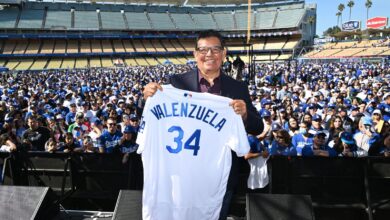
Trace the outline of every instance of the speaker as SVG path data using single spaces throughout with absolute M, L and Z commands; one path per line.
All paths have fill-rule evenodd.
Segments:
M 142 191 L 128 190 L 121 190 L 119 193 L 116 205 L 115 206 L 114 214 L 112 219 L 115 220 L 142 220 Z
M 252 193 L 246 195 L 247 219 L 252 220 L 264 219 L 271 220 L 275 219 L 276 220 L 313 220 L 314 218 L 311 197 L 306 195 L 299 195 L 277 194 L 258 194 Z
M 59 205 L 55 205 L 56 197 L 52 190 L 47 187 L 34 187 L 12 186 L 0 186 L 0 219 L 5 220 L 29 220 L 51 219 L 58 214 L 59 210 Z

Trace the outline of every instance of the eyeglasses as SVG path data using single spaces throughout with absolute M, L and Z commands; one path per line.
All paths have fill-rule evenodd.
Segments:
M 109 123 L 106 125 L 111 126 L 115 126 L 117 124 L 113 123 Z
M 215 46 L 211 47 L 200 47 L 196 48 L 196 51 L 203 55 L 207 54 L 210 50 L 212 53 L 213 54 L 218 54 L 222 52 L 223 51 L 223 47 L 221 46 Z

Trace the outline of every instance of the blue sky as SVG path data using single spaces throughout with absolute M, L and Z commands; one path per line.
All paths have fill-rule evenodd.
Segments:
M 338 6 L 341 2 L 346 6 L 343 12 L 343 22 L 349 20 L 349 8 L 347 5 L 348 0 L 306 0 L 306 3 L 317 3 L 317 33 L 320 37 L 324 31 L 328 28 L 337 24 L 337 19 L 336 15 Z M 390 17 L 390 0 L 372 0 L 373 4 L 369 11 L 369 18 L 377 16 L 381 16 Z M 354 0 L 355 4 L 352 9 L 352 13 L 351 20 L 360 20 L 362 23 L 362 28 L 365 29 L 366 13 L 366 9 L 365 4 L 366 0 Z

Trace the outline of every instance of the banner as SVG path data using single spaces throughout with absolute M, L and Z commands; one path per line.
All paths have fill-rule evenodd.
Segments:
M 373 29 L 377 29 L 381 28 L 386 27 L 388 22 L 388 18 L 386 17 L 373 17 L 375 18 L 371 18 L 367 20 L 366 24 L 367 28 Z
M 360 29 L 361 25 L 360 27 L 360 21 L 348 21 L 342 24 L 342 30 L 345 31 L 352 31 Z

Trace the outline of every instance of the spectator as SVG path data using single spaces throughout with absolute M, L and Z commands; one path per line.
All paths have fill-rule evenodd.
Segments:
M 94 144 L 92 138 L 89 136 L 85 136 L 83 140 L 82 151 L 82 152 L 87 153 L 93 153 L 97 152 L 97 148 L 93 146 L 95 145 Z
M 353 137 L 356 143 L 357 147 L 356 155 L 353 155 L 359 157 L 367 156 L 371 146 L 378 142 L 380 137 L 379 134 L 377 134 L 372 126 L 373 126 L 372 119 L 366 116 L 367 117 L 362 117 L 359 124 L 359 130 Z
M 138 150 L 138 145 L 135 143 L 136 139 L 136 135 L 137 131 L 131 126 L 126 126 L 123 132 L 123 135 L 119 143 L 119 147 L 120 151 L 123 155 L 122 163 L 127 163 L 129 156 L 130 153 L 136 152 L 137 148 Z
M 65 135 L 65 144 L 62 146 L 60 147 L 64 150 L 62 151 L 67 153 L 77 151 L 75 152 L 80 152 L 82 151 L 82 147 L 81 149 L 79 142 L 77 142 L 74 138 L 72 133 L 68 132 Z
M 17 147 L 15 142 L 10 138 L 9 134 L 5 133 L 0 135 L 0 152 L 13 152 L 17 150 Z
M 342 118 L 339 116 L 335 116 L 330 120 L 329 137 L 329 141 L 333 139 L 335 137 L 339 137 L 340 133 L 343 131 L 342 122 Z
M 357 152 L 357 147 L 355 143 L 355 141 L 352 134 L 348 132 L 342 132 L 340 135 L 340 142 L 333 148 L 337 151 L 335 152 L 340 152 L 339 155 L 339 156 L 346 157 L 356 157 L 358 156 L 356 150 Z
M 313 140 L 313 144 L 310 148 L 310 145 L 306 145 L 302 150 L 302 156 L 312 156 L 329 157 L 333 157 L 337 156 L 337 155 L 336 151 L 328 146 L 327 143 L 326 138 L 327 138 L 325 133 L 320 131 L 314 135 Z
M 58 143 L 55 139 L 51 138 L 45 143 L 45 151 L 48 152 L 52 153 L 58 151 L 59 149 L 58 150 L 58 146 L 59 148 Z
M 99 147 L 99 152 L 102 153 L 111 153 L 118 150 L 119 148 L 119 143 L 123 135 L 122 134 L 118 128 L 116 121 L 116 118 L 108 118 L 107 123 L 107 125 L 106 123 L 108 129 L 103 131 L 102 135 L 100 136 L 98 145 Z
M 46 141 L 50 138 L 50 130 L 45 127 L 39 126 L 39 123 L 37 118 L 35 115 L 31 115 L 28 119 L 28 124 L 29 128 L 26 130 L 22 136 L 22 140 L 25 148 L 34 151 L 45 151 L 45 145 Z
M 292 138 L 292 144 L 293 146 L 296 150 L 298 156 L 301 156 L 302 154 L 302 150 L 305 146 L 306 147 L 312 148 L 313 142 L 313 134 L 311 134 L 309 133 L 310 125 L 309 123 L 304 121 L 305 122 L 300 123 L 299 134 L 295 134 Z
M 276 131 L 275 139 L 272 143 L 271 149 L 270 151 L 270 155 L 275 155 L 292 156 L 296 156 L 297 154 L 296 148 L 292 145 L 291 138 L 289 134 L 286 130 L 282 129 Z

